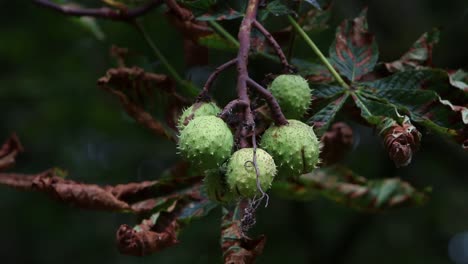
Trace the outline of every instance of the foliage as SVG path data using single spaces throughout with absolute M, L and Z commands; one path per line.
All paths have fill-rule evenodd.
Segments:
M 313 102 L 305 120 L 323 140 L 322 167 L 297 177 L 283 178 L 274 181 L 272 193 L 286 199 L 307 200 L 321 196 L 351 208 L 375 212 L 401 206 L 422 205 L 429 199 L 430 189 L 419 190 L 399 178 L 367 179 L 336 163 L 348 149 L 349 142 L 333 129 L 333 125 L 338 116 L 344 115 L 347 120 L 361 123 L 377 130 L 390 157 L 397 167 L 409 165 L 426 133 L 435 133 L 459 143 L 464 149 L 468 149 L 468 95 L 467 74 L 461 70 L 446 70 L 432 67 L 432 52 L 440 37 L 438 30 L 423 34 L 401 58 L 392 62 L 378 62 L 379 53 L 375 38 L 368 28 L 365 9 L 356 19 L 343 21 L 338 27 L 327 58 L 318 49 L 304 30 L 322 29 L 328 27 L 327 20 L 330 14 L 329 4 L 320 5 L 315 1 L 306 1 L 300 8 L 286 1 L 224 1 L 208 0 L 186 1 L 143 1 L 136 3 L 124 1 L 105 1 L 107 7 L 96 9 L 72 5 L 62 6 L 50 1 L 35 0 L 37 4 L 68 15 L 94 19 L 84 25 L 103 38 L 95 17 L 128 23 L 142 35 L 159 61 L 164 65 L 167 73 L 155 73 L 142 69 L 143 65 L 131 66 L 127 49 L 114 48 L 112 53 L 118 62 L 118 67 L 109 69 L 98 81 L 98 86 L 116 97 L 127 114 L 158 136 L 177 143 L 177 120 L 182 108 L 191 104 L 212 101 L 211 85 L 220 73 L 235 65 L 237 70 L 237 96 L 225 106 L 220 116 L 231 128 L 236 136 L 236 148 L 257 147 L 257 141 L 270 124 L 284 126 L 287 122 L 278 103 L 262 81 L 255 81 L 247 60 L 259 58 L 271 61 L 277 68 L 272 74 L 299 72 L 310 81 Z M 56 168 L 32 175 L 0 172 L 0 184 L 25 190 L 42 192 L 60 201 L 83 208 L 136 214 L 143 219 L 135 228 L 124 224 L 117 230 L 117 243 L 120 253 L 141 256 L 157 252 L 178 243 L 179 232 L 193 220 L 202 218 L 221 205 L 208 199 L 202 188 L 202 182 L 205 172 L 180 161 L 159 180 L 111 186 L 101 186 L 65 179 L 66 173 Z M 186 64 L 207 65 L 208 48 L 238 56 L 215 69 L 203 87 L 198 87 L 178 73 L 150 37 L 140 20 L 146 14 L 164 4 L 167 18 L 183 38 Z M 255 221 L 255 212 L 265 195 L 258 199 L 242 199 L 231 205 L 224 205 L 221 232 L 221 246 L 225 263 L 252 263 L 263 250 L 266 238 L 250 239 L 247 235 L 248 229 Z M 322 62 L 308 61 L 301 58 L 288 59 L 282 50 L 286 46 L 275 38 L 276 32 L 271 33 L 264 27 L 275 17 L 293 25 L 282 30 L 289 36 L 301 35 Z M 13 166 L 17 154 L 24 149 L 14 134 L 0 149 L 0 171 Z M 224 26 L 227 20 L 239 26 L 238 40 Z M 256 168 L 254 151 L 252 165 Z

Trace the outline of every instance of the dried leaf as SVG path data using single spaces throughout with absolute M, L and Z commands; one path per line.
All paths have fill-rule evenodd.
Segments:
M 428 190 L 424 191 L 418 191 L 408 183 L 398 178 L 390 178 L 374 180 L 369 180 L 357 175 L 349 169 L 336 165 L 334 166 L 315 170 L 311 173 L 303 175 L 300 177 L 298 182 L 283 182 L 279 181 L 273 184 L 273 191 L 281 196 L 294 199 L 307 200 L 322 196 L 339 203 L 355 209 L 369 211 L 375 211 L 382 210 L 387 208 L 423 204 L 428 198 Z
M 244 203 L 240 203 L 237 207 L 228 209 L 223 208 L 223 219 L 221 231 L 221 246 L 223 253 L 224 263 L 231 264 L 244 264 L 255 263 L 256 257 L 262 253 L 266 240 L 266 236 L 261 236 L 255 239 L 246 238 L 243 233 L 241 227 L 241 221 Z
M 439 39 L 440 32 L 437 28 L 429 32 L 423 34 L 403 56 L 399 59 L 390 63 L 384 63 L 387 70 L 391 72 L 410 70 L 421 68 L 421 66 L 432 66 L 432 53 L 434 46 L 438 43 Z
M 148 112 L 156 109 L 156 105 L 153 96 L 160 91 L 167 95 L 168 100 L 175 102 L 181 107 L 186 104 L 186 100 L 175 91 L 175 86 L 172 80 L 165 75 L 150 73 L 145 72 L 142 68 L 134 67 L 132 68 L 117 68 L 108 70 L 105 77 L 101 77 L 98 81 L 98 86 L 109 92 L 117 97 L 127 113 L 139 123 L 145 126 L 157 135 L 162 136 L 174 141 L 175 139 L 173 132 L 169 131 L 162 123 L 154 119 L 154 117 Z
M 37 174 L 0 173 L 0 185 L 3 185 L 27 191 L 36 191 L 44 193 L 59 201 L 81 208 L 100 210 L 125 211 L 131 211 L 137 213 L 154 209 L 150 206 L 156 206 L 157 201 L 150 200 L 159 197 L 158 199 L 169 199 L 179 196 L 179 192 L 183 191 L 201 182 L 202 176 L 195 176 L 187 177 L 187 163 L 183 162 L 177 164 L 166 172 L 160 180 L 124 184 L 113 186 L 100 186 L 92 184 L 85 184 L 69 180 L 63 179 L 64 171 L 56 168 Z M 0 150 L 0 154 L 12 153 L 22 148 L 17 138 L 13 135 Z M 14 163 L 14 159 L 10 160 Z
M 24 151 L 24 150 L 16 134 L 12 134 L 5 142 L 0 149 L 0 170 L 4 170 L 11 167 L 15 164 L 15 159 L 16 157 L 19 153 Z
M 200 195 L 200 187 L 199 183 L 177 197 L 159 201 L 155 201 L 156 207 L 155 211 L 149 219 L 143 220 L 141 224 L 133 228 L 126 225 L 120 226 L 116 236 L 118 248 L 121 253 L 129 255 L 141 256 L 151 254 L 165 249 L 178 243 L 177 235 L 182 228 L 192 220 L 206 216 L 209 212 L 217 206 L 217 205 L 206 198 Z

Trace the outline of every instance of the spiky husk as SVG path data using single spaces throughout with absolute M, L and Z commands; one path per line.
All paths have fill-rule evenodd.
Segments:
M 245 198 L 251 198 L 262 193 L 260 191 L 257 187 L 257 174 L 253 162 L 254 148 L 244 148 L 235 152 L 230 159 L 227 167 L 226 180 L 231 192 Z M 271 155 L 262 149 L 258 148 L 256 150 L 256 161 L 258 172 L 258 176 L 261 188 L 265 193 L 271 186 L 271 184 L 277 172 L 275 163 Z
M 282 126 L 272 126 L 265 131 L 260 144 L 262 148 L 272 155 L 278 168 L 278 176 L 285 178 L 294 178 L 298 176 L 312 171 L 316 166 L 319 160 L 319 142 L 312 128 L 306 124 L 296 120 L 288 120 L 289 124 Z
M 215 116 L 201 116 L 195 118 L 182 130 L 180 134 L 178 147 L 182 156 L 200 170 L 217 169 L 230 157 L 234 143 L 232 132 L 223 120 Z
M 298 75 L 291 75 L 283 74 L 285 75 L 280 75 L 274 79 L 269 88 L 269 89 L 278 102 L 280 106 L 285 117 L 291 119 L 299 119 L 303 117 L 310 105 L 311 99 L 311 90 L 306 80 L 302 77 Z
M 188 124 L 188 123 L 196 117 L 203 116 L 214 116 L 218 115 L 221 111 L 221 109 L 213 102 L 202 102 L 200 103 L 196 103 L 183 111 L 179 118 L 178 123 L 178 127 L 180 131 L 184 129 Z

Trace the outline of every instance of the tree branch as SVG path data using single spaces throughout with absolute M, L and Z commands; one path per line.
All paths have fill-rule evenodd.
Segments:
M 154 8 L 162 4 L 164 2 L 161 0 L 152 0 L 139 7 L 129 10 L 117 10 L 105 7 L 99 8 L 80 8 L 75 6 L 67 5 L 60 5 L 48 0 L 33 0 L 33 3 L 37 4 L 37 5 L 57 11 L 65 15 L 74 16 L 79 16 L 77 17 L 85 16 L 101 18 L 119 21 L 124 21 L 128 22 L 140 16 L 144 15 L 150 11 Z
M 239 142 L 242 149 L 251 145 L 247 139 L 247 138 L 252 126 L 255 124 L 254 119 L 250 105 L 250 100 L 247 91 L 247 81 L 249 77 L 248 70 L 248 60 L 250 47 L 251 31 L 253 22 L 256 20 L 256 16 L 259 3 L 259 0 L 249 0 L 245 16 L 241 24 L 238 35 L 238 39 L 240 44 L 237 59 L 237 71 L 238 69 L 237 87 L 238 99 L 247 103 L 248 104 L 244 107 L 243 118 L 244 122 L 241 129 L 241 137 Z
M 247 81 L 249 87 L 254 88 L 258 94 L 264 98 L 267 102 L 270 108 L 271 113 L 273 119 L 278 126 L 280 126 L 288 124 L 288 122 L 281 110 L 281 109 L 277 101 L 271 93 L 271 92 L 253 80 L 253 79 L 249 78 Z
M 86 184 L 65 179 L 59 176 L 56 169 L 50 169 L 42 173 L 29 175 L 25 174 L 7 173 L 0 173 L 0 185 L 7 186 L 26 191 L 35 191 L 43 193 L 58 201 L 81 208 L 96 210 L 127 211 L 137 213 L 145 212 L 150 210 L 161 201 L 163 201 L 181 196 L 180 191 L 197 184 L 201 181 L 202 177 L 167 178 L 156 181 L 148 181 L 133 183 L 122 184 L 114 186 L 100 186 L 93 184 Z
M 220 73 L 229 68 L 233 66 L 237 63 L 237 58 L 235 58 L 217 67 L 211 74 L 207 80 L 202 90 L 198 96 L 196 101 L 205 101 L 207 97 L 208 99 L 209 97 L 209 92 L 213 83 L 219 75 Z
M 289 64 L 287 59 L 281 47 L 271 34 L 261 23 L 256 20 L 252 23 L 265 37 L 274 49 L 279 58 L 281 63 L 282 63 L 284 68 L 284 72 L 289 73 L 293 72 L 294 71 L 293 66 Z

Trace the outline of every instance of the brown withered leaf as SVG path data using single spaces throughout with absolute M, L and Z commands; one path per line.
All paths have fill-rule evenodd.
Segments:
M 15 159 L 18 154 L 24 150 L 21 143 L 16 135 L 17 134 L 12 134 L 5 142 L 0 149 L 0 170 L 4 170 L 14 165 L 15 163 Z
M 196 184 L 191 188 L 171 198 L 166 198 L 154 199 L 151 201 L 155 206 L 153 210 L 155 213 L 149 218 L 144 220 L 138 225 L 132 228 L 127 225 L 121 225 L 116 234 L 117 247 L 122 254 L 138 256 L 148 255 L 165 249 L 179 243 L 177 236 L 180 230 L 188 223 L 194 219 L 203 217 L 209 213 L 217 205 L 200 194 L 200 184 Z
M 438 29 L 433 29 L 432 31 L 424 33 L 413 45 L 401 58 L 392 62 L 384 64 L 386 68 L 389 72 L 393 72 L 416 69 L 427 66 L 432 66 L 432 52 L 435 46 L 439 41 L 439 35 L 440 33 Z
M 171 199 L 179 196 L 179 191 L 186 189 L 200 182 L 202 177 L 198 176 L 190 177 L 171 177 L 171 171 L 169 175 L 158 181 L 148 181 L 136 183 L 131 183 L 112 186 L 101 186 L 93 184 L 86 184 L 64 179 L 58 176 L 60 171 L 57 169 L 51 169 L 44 172 L 33 175 L 9 173 L 0 173 L 0 185 L 3 185 L 27 191 L 36 191 L 44 193 L 61 202 L 81 208 L 97 210 L 126 211 L 137 213 L 146 212 L 151 210 L 158 205 L 158 200 L 153 199 Z
M 242 212 L 244 212 L 242 202 L 238 206 L 229 209 L 223 208 L 223 220 L 221 230 L 221 246 L 223 253 L 224 263 L 229 264 L 245 264 L 254 263 L 257 256 L 262 253 L 266 242 L 266 237 L 262 235 L 255 239 L 251 239 L 245 236 L 242 231 L 241 224 Z
M 174 102 L 181 107 L 187 103 L 187 100 L 178 94 L 175 90 L 175 84 L 169 77 L 165 75 L 145 72 L 143 69 L 136 67 L 128 68 L 127 67 L 109 69 L 104 77 L 101 77 L 98 81 L 98 86 L 116 96 L 119 100 L 125 111 L 139 123 L 145 126 L 157 135 L 162 136 L 171 140 L 175 140 L 173 133 L 167 129 L 162 123 L 154 119 L 152 115 L 148 111 L 155 107 L 152 100 L 155 92 L 164 92 L 170 101 Z
M 336 165 L 317 169 L 311 173 L 305 174 L 300 176 L 299 180 L 294 182 L 276 181 L 272 188 L 275 193 L 285 198 L 301 200 L 306 200 L 315 199 L 319 196 L 322 196 L 333 201 L 354 209 L 374 212 L 397 207 L 408 206 L 416 206 L 424 204 L 429 199 L 430 189 L 419 190 L 399 178 L 366 179 L 345 167 Z

